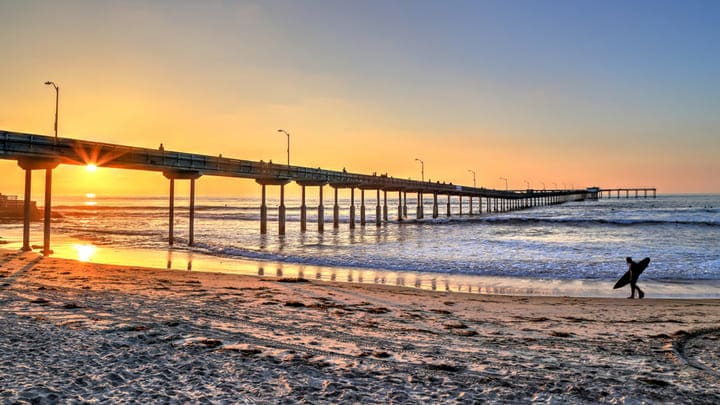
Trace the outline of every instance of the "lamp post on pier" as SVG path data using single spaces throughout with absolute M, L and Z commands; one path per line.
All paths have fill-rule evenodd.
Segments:
M 526 185 L 528 190 L 530 189 L 530 183 L 526 180 L 523 181 L 527 184 Z
M 415 161 L 417 161 L 421 163 L 421 178 L 424 183 L 424 161 L 420 159 L 416 158 L 415 157 Z
M 504 180 L 505 182 L 505 189 L 507 192 L 508 188 L 508 179 L 504 177 L 499 177 L 500 180 Z
M 284 133 L 287 137 L 287 162 L 288 168 L 290 165 L 290 135 L 289 133 L 282 129 L 278 129 L 277 132 Z
M 43 84 L 48 85 L 50 85 L 54 87 L 56 94 L 55 112 L 54 131 L 55 137 L 57 141 L 58 135 L 58 117 L 59 95 L 59 86 L 57 85 L 52 81 L 47 81 Z
M 469 172 L 473 174 L 473 187 L 476 188 L 476 172 L 473 170 L 468 169 L 468 173 Z

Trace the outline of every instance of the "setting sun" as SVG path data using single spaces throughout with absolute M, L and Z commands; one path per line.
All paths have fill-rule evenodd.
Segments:
M 95 172 L 97 170 L 97 166 L 94 164 L 89 164 L 86 166 L 86 170 L 89 172 Z

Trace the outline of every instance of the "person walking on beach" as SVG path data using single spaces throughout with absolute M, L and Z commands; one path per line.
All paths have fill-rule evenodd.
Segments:
M 649 259 L 643 260 L 639 262 L 634 262 L 630 256 L 625 259 L 629 266 L 630 279 L 631 293 L 630 299 L 635 299 L 635 290 L 639 291 L 638 292 L 638 298 L 640 299 L 644 298 L 644 292 L 637 286 L 637 282 L 641 273 L 645 270 L 649 262 Z

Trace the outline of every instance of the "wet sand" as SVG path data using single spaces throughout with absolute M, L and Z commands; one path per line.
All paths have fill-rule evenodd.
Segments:
M 500 296 L 430 291 L 403 287 L 176 271 L 92 264 L 0 249 L 0 402 L 55 402 L 92 401 L 276 403 L 373 403 L 566 402 L 577 403 L 622 402 L 720 403 L 720 300 L 679 300 Z

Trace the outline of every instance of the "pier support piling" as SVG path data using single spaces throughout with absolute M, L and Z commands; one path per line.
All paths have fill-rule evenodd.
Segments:
M 416 218 L 418 219 L 422 219 L 424 218 L 423 205 L 423 197 L 421 192 L 417 192 L 417 201 Z
M 317 220 L 318 222 L 318 232 L 322 233 L 323 231 L 324 233 L 324 215 L 323 194 L 323 185 L 319 185 L 319 195 L 318 216 Z
M 446 215 L 447 217 L 451 217 L 451 198 L 450 194 L 448 194 L 447 199 L 447 210 Z
M 260 231 L 263 235 L 267 233 L 267 217 L 266 194 L 266 185 L 262 183 L 261 187 L 262 191 L 261 192 L 261 196 L 260 219 Z
M 439 211 L 438 206 L 438 194 L 439 193 L 435 192 L 433 194 L 433 211 L 432 216 L 434 219 L 438 218 Z
M 29 241 L 31 206 L 31 190 L 32 174 L 32 170 L 28 168 L 29 169 L 25 169 L 25 174 L 24 207 L 23 234 L 23 245 L 21 249 L 23 251 L 32 251 Z
M 280 203 L 278 211 L 279 216 L 278 219 L 278 227 L 279 235 L 285 235 L 286 227 L 286 219 L 285 215 L 286 213 L 286 209 L 284 201 L 284 189 L 285 185 L 283 183 L 280 187 Z
M 349 225 L 350 229 L 354 229 L 355 227 L 355 215 L 354 194 L 354 188 L 351 187 L 351 191 L 350 212 L 350 216 Z
M 43 255 L 47 256 L 52 253 L 50 246 L 50 237 L 51 215 L 51 206 L 52 176 L 52 169 L 46 169 L 45 174 L 45 196 L 44 217 L 43 240 Z
M 376 191 L 376 213 L 375 217 L 376 221 L 375 222 L 378 227 L 381 225 L 382 218 L 381 214 L 380 195 L 380 191 L 378 188 Z
M 170 246 L 174 246 L 174 205 L 175 183 L 175 178 L 170 178 L 169 203 L 169 233 L 168 242 Z
M 403 220 L 403 206 L 402 202 L 403 200 L 402 196 L 402 192 L 399 191 L 398 194 L 398 222 L 402 222 Z
M 334 196 L 333 217 L 333 227 L 338 229 L 339 225 L 339 215 L 338 194 L 338 189 L 336 186 L 334 189 Z
M 306 187 L 305 185 L 301 185 L 301 196 L 300 219 L 300 231 L 302 232 L 306 232 L 306 222 L 307 218 L 306 207 Z
M 388 214 L 387 195 L 387 190 L 383 190 L 383 220 L 386 222 L 388 222 Z
M 365 207 L 365 189 L 361 189 L 361 196 L 360 217 L 360 223 L 363 228 L 366 224 Z
M 193 247 L 194 243 L 194 232 L 195 210 L 195 179 L 190 179 L 190 195 L 189 218 L 189 234 L 188 245 Z
M 403 192 L 403 218 L 407 218 L 407 192 Z

